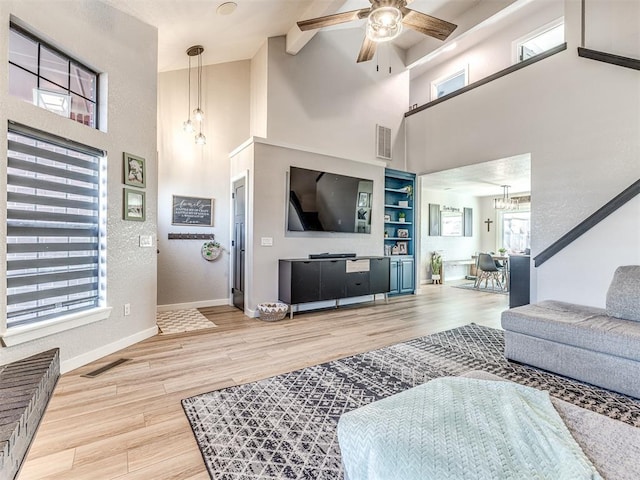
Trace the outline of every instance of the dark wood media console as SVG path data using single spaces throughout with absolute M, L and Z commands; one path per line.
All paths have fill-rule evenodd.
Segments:
M 290 305 L 290 316 L 293 317 L 293 305 L 312 302 L 335 300 L 337 308 L 339 299 L 360 296 L 373 295 L 381 293 L 385 294 L 385 300 L 390 288 L 390 257 L 354 257 L 352 258 L 292 259 L 279 259 L 279 300 Z

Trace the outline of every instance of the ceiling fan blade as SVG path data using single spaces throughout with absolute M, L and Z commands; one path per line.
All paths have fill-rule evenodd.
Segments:
M 429 36 L 431 36 L 444 41 L 458 26 L 452 23 L 406 8 L 400 8 L 403 14 L 403 18 L 402 22 L 404 26 Z
M 357 63 L 365 62 L 371 60 L 375 54 L 377 43 L 371 40 L 366 36 L 364 40 L 357 59 Z
M 299 21 L 297 23 L 298 27 L 303 31 L 336 25 L 364 18 L 368 15 L 371 9 L 369 8 L 340 13 L 325 16 L 307 20 Z

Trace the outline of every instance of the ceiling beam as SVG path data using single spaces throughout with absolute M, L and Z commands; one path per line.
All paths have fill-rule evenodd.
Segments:
M 348 1 L 345 0 L 315 0 L 300 17 L 298 20 L 304 20 L 334 14 Z M 286 35 L 286 51 L 288 54 L 295 55 L 312 39 L 319 30 L 301 31 L 295 23 Z

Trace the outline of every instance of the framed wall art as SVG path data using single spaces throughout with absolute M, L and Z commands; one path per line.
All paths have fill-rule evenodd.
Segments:
M 140 221 L 145 221 L 145 192 L 139 190 L 124 188 L 123 207 L 123 220 Z
M 142 188 L 146 187 L 146 182 L 145 159 L 125 152 L 123 153 L 124 163 L 124 184 Z

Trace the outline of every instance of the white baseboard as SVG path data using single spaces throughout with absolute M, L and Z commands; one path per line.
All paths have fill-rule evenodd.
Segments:
M 154 326 L 109 344 L 100 347 L 96 349 L 73 358 L 61 362 L 60 370 L 62 374 L 66 373 L 124 348 L 156 335 L 158 332 L 157 326 Z
M 202 301 L 173 304 L 159 305 L 157 307 L 157 312 L 163 312 L 168 311 L 189 309 L 198 308 L 202 308 L 214 306 L 220 306 L 229 304 L 229 300 L 226 298 L 222 299 L 214 299 Z

